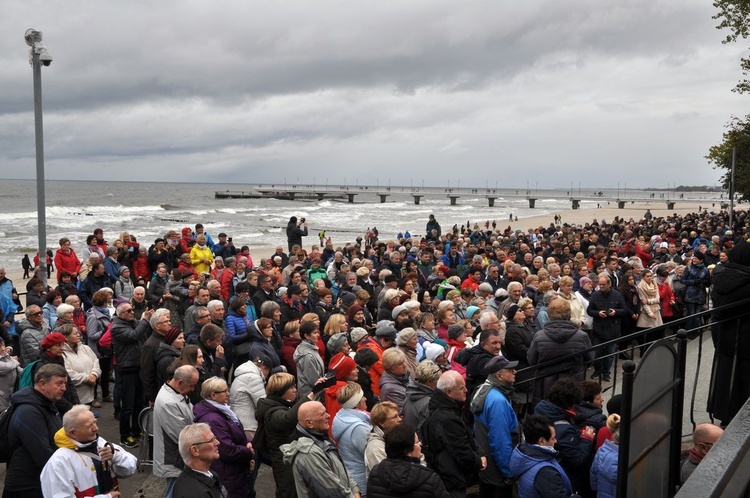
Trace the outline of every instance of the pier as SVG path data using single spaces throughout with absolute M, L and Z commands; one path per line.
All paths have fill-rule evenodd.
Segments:
M 426 197 L 447 199 L 450 205 L 459 205 L 461 196 L 483 196 L 487 201 L 489 207 L 494 207 L 497 199 L 519 200 L 524 199 L 532 209 L 536 207 L 536 201 L 540 198 L 571 201 L 571 209 L 579 209 L 582 201 L 590 201 L 600 203 L 616 203 L 619 209 L 624 209 L 627 203 L 665 203 L 667 209 L 674 209 L 677 202 L 696 202 L 696 199 L 684 199 L 680 193 L 671 191 L 659 191 L 659 197 L 655 193 L 648 196 L 628 197 L 624 195 L 608 195 L 601 192 L 580 192 L 565 196 L 543 194 L 538 191 L 524 190 L 517 190 L 516 194 L 498 193 L 502 189 L 482 188 L 460 188 L 388 186 L 338 185 L 286 185 L 269 184 L 259 185 L 248 191 L 215 191 L 215 199 L 257 199 L 270 198 L 284 200 L 313 200 L 322 201 L 327 199 L 344 200 L 349 203 L 354 203 L 356 198 L 369 200 L 373 198 L 379 199 L 380 203 L 386 203 L 389 197 L 395 194 L 410 195 L 415 205 L 419 205 L 421 200 Z M 728 208 L 728 199 L 712 197 L 700 200 L 707 203 L 719 203 L 722 209 Z

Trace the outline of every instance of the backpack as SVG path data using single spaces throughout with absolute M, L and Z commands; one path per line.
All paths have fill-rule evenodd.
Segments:
M 9 439 L 10 421 L 18 405 L 12 404 L 0 414 L 0 463 L 7 463 L 16 448 L 11 448 L 11 446 Z
M 112 324 L 111 320 L 106 330 L 97 342 L 97 348 L 100 355 L 104 358 L 110 358 L 113 354 L 111 332 Z
M 36 364 L 41 362 L 41 360 L 36 360 L 26 365 L 22 371 L 21 375 L 18 377 L 16 390 L 19 390 L 23 388 L 32 386 L 34 385 L 33 378 L 34 373 L 36 369 Z

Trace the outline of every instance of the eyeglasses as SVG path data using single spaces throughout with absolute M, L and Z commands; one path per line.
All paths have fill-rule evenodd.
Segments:
M 169 319 L 165 320 L 163 320 L 156 323 L 159 324 L 171 323 L 171 320 Z
M 204 314 L 206 315 L 201 315 L 197 318 L 202 319 L 210 318 L 211 315 L 209 314 Z
M 43 315 L 43 312 L 41 311 L 37 312 L 36 312 L 29 314 L 32 316 L 38 316 Z
M 123 313 L 127 313 L 132 312 L 135 310 L 132 308 L 128 308 L 130 309 L 123 309 L 119 312 Z
M 229 389 L 223 389 L 225 390 L 215 391 L 214 390 L 214 394 L 216 394 L 229 393 Z
M 207 441 L 203 441 L 192 444 L 191 446 L 195 446 L 203 444 L 211 444 L 215 442 L 217 440 L 216 437 L 212 437 L 211 439 Z

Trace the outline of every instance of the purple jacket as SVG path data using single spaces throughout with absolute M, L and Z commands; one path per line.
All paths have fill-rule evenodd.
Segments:
M 211 470 L 217 474 L 219 481 L 227 490 L 229 498 L 247 498 L 247 483 L 246 476 L 249 472 L 249 466 L 253 456 L 252 451 L 246 447 L 248 441 L 241 422 L 234 423 L 226 414 L 205 400 L 195 405 L 193 409 L 196 423 L 200 422 L 209 424 L 214 435 L 220 442 L 219 450 L 220 458 L 211 465 Z

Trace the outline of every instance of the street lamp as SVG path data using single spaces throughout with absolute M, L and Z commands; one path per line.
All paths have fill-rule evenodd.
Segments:
M 37 191 L 38 233 L 38 243 L 40 276 L 46 288 L 47 282 L 46 253 L 46 224 L 44 156 L 43 137 L 41 80 L 41 65 L 48 66 L 52 63 L 52 57 L 42 43 L 42 32 L 32 29 L 28 29 L 25 34 L 25 41 L 31 48 L 29 52 L 29 61 L 33 71 L 34 108 L 35 116 L 36 169 Z

